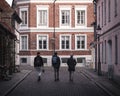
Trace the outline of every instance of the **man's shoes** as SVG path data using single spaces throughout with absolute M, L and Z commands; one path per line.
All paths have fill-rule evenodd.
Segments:
M 69 79 L 70 82 L 73 82 L 73 79 Z
M 59 81 L 59 78 L 58 78 L 55 80 Z
M 41 79 L 40 75 L 39 77 L 38 75 L 38 81 L 42 80 Z
M 55 81 L 59 81 L 59 78 L 58 78 L 56 79 L 55 80 Z

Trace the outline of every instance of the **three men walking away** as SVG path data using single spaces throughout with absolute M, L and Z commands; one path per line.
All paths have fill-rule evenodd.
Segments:
M 69 59 L 67 61 L 68 68 L 69 74 L 69 80 L 72 81 L 73 81 L 73 75 L 75 70 L 76 62 L 76 61 L 73 57 L 73 55 L 71 55 Z
M 54 71 L 55 81 L 59 81 L 59 73 L 60 63 L 60 59 L 58 55 L 57 57 L 57 53 L 56 51 L 52 57 L 52 65 L 54 69 Z
M 38 73 L 38 81 L 42 80 L 41 79 L 41 76 L 43 69 L 42 69 L 44 65 L 43 63 L 43 59 L 40 55 L 40 52 L 37 52 L 37 55 L 34 59 L 34 66 L 36 69 Z

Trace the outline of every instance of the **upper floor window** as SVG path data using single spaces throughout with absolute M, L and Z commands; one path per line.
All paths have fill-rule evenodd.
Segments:
M 71 49 L 71 45 L 70 47 L 71 43 L 71 39 L 69 38 L 72 38 L 68 35 L 64 35 L 60 37 L 60 48 L 63 49 Z
M 21 27 L 28 27 L 28 8 L 24 6 L 25 7 L 21 7 L 20 10 L 20 16 L 22 20 Z
M 87 22 L 86 24 L 87 18 L 86 10 L 87 10 L 86 6 L 75 6 L 75 27 L 76 27 L 86 26 Z
M 102 10 L 101 8 L 102 13 L 101 11 L 102 19 L 101 17 L 102 21 L 102 28 L 103 26 L 103 7 L 104 3 L 102 1 L 101 6 Z
M 69 6 L 60 6 L 60 27 L 70 27 L 71 25 L 71 7 Z
M 69 26 L 70 24 L 70 11 L 68 10 L 62 10 L 61 14 L 62 12 L 61 17 L 62 17 L 61 22 L 62 22 L 61 25 L 65 26 Z
M 22 26 L 28 25 L 27 24 L 27 11 L 21 11 L 22 24 Z
M 48 48 L 48 36 L 46 35 L 38 35 L 37 40 L 37 49 L 40 50 L 38 49 L 43 50 L 49 49 Z
M 86 36 L 84 35 L 76 35 L 75 40 L 76 38 L 75 45 L 75 49 L 81 49 L 79 50 L 83 49 L 86 49 Z
M 112 21 L 111 20 L 111 0 L 108 0 L 108 22 Z
M 77 10 L 77 25 L 85 25 L 85 10 Z
M 28 36 L 26 35 L 21 35 L 20 38 L 20 49 L 23 50 L 27 50 L 28 48 Z
M 115 9 L 115 16 L 117 16 L 117 8 L 118 4 L 117 6 L 117 0 L 114 0 L 115 5 L 114 3 L 115 8 L 114 11 Z
M 104 0 L 104 25 L 106 25 L 106 0 Z
M 37 6 L 37 26 L 40 27 L 47 27 L 48 25 L 48 20 L 49 22 L 48 17 L 48 6 Z

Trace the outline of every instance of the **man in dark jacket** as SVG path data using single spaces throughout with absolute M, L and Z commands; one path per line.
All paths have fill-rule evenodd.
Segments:
M 54 71 L 55 81 L 59 81 L 59 73 L 60 63 L 60 59 L 58 55 L 57 57 L 57 53 L 56 51 L 52 57 L 52 65 L 54 69 Z
M 67 61 L 68 68 L 69 74 L 69 80 L 72 81 L 73 81 L 73 74 L 75 70 L 76 62 L 76 61 L 73 57 L 73 55 L 71 55 L 69 59 Z
M 40 69 L 43 68 L 43 59 L 40 55 L 40 52 L 37 52 L 37 55 L 34 59 L 34 66 L 36 69 L 38 73 L 38 81 L 42 80 L 41 79 L 41 77 L 42 71 L 44 69 Z

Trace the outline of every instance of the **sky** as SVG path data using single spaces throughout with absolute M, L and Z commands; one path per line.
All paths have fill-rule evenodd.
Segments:
M 12 5 L 12 1 L 14 0 L 6 0 L 10 6 Z

